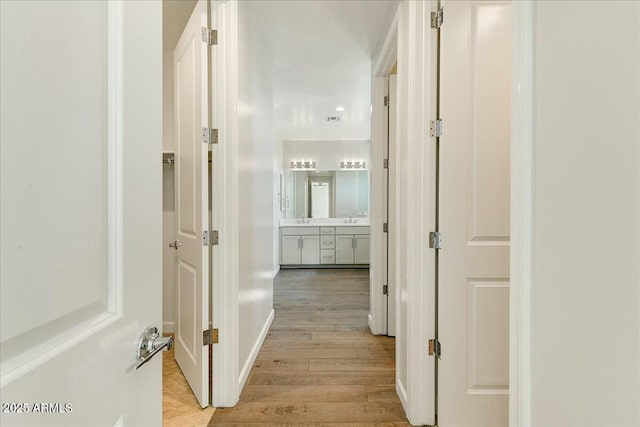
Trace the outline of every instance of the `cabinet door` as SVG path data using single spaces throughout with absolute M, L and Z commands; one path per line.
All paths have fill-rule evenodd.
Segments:
M 281 264 L 286 265 L 297 264 L 301 264 L 300 249 L 300 236 L 282 236 L 281 241 Z
M 350 235 L 344 236 L 336 235 L 336 264 L 354 264 L 354 236 Z
M 301 264 L 320 264 L 319 247 L 319 236 L 302 236 Z
M 370 260 L 369 254 L 370 252 L 370 240 L 369 236 L 363 236 L 355 236 L 356 245 L 355 250 L 355 264 L 369 264 Z

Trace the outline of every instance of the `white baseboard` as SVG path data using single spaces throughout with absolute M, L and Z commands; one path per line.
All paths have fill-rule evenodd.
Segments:
M 164 333 L 174 333 L 175 331 L 175 322 L 173 321 L 163 321 L 162 326 L 163 326 L 162 331 Z
M 251 351 L 241 371 L 239 379 L 239 392 L 241 393 L 244 386 L 247 380 L 252 367 L 255 361 L 269 330 L 274 319 L 274 310 L 272 309 L 256 341 L 253 346 Z
M 407 413 L 407 395 L 405 387 L 402 384 L 399 378 L 396 378 L 396 391 L 403 407 L 406 415 Z
M 278 273 L 279 273 L 280 269 L 280 265 L 279 265 L 273 270 L 272 274 L 272 278 L 275 278 Z

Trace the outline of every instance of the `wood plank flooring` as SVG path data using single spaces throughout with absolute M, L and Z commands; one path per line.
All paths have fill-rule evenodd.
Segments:
M 208 426 L 271 426 L 278 425 L 301 426 L 409 426 L 395 390 L 395 343 L 393 338 L 372 336 L 367 325 L 369 298 L 368 270 L 349 269 L 333 270 L 282 270 L 276 278 L 274 285 L 275 320 L 256 361 L 237 406 L 233 408 L 217 408 Z

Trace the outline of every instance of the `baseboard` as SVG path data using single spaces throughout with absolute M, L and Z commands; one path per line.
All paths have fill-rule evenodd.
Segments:
M 409 413 L 407 411 L 407 395 L 406 390 L 400 381 L 399 378 L 396 378 L 396 391 L 400 400 L 405 413 L 405 414 Z
M 279 272 L 281 267 L 280 266 L 279 264 L 273 271 L 272 274 L 272 278 L 275 278 L 276 276 Z
M 373 326 L 373 319 L 371 313 L 368 313 L 368 325 L 370 329 L 370 332 L 374 335 L 376 335 L 376 333 Z
M 274 310 L 272 309 L 246 361 L 241 371 L 239 379 L 239 392 L 241 393 L 251 371 L 251 369 L 256 359 L 269 330 L 274 319 Z
M 173 321 L 163 321 L 162 324 L 163 329 L 162 330 L 163 333 L 174 333 L 175 331 L 175 322 Z

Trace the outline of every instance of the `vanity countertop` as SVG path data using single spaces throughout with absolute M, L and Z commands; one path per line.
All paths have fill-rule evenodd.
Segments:
M 295 220 L 280 220 L 280 227 L 357 227 L 359 226 L 366 227 L 370 226 L 370 222 L 368 218 L 364 219 L 363 218 L 359 218 L 353 220 L 356 222 L 344 222 L 344 220 L 339 221 L 335 220 L 329 221 L 312 220 L 307 223 L 296 223 Z M 345 221 L 349 221 L 348 219 Z

